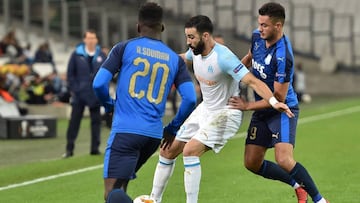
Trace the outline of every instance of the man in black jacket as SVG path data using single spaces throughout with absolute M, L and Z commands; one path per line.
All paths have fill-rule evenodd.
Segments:
M 101 105 L 93 91 L 92 84 L 94 77 L 106 57 L 98 43 L 98 39 L 95 31 L 89 30 L 84 33 L 83 42 L 77 45 L 69 60 L 67 71 L 67 76 L 69 88 L 71 94 L 71 98 L 70 102 L 72 106 L 72 110 L 68 128 L 67 131 L 67 138 L 66 153 L 62 156 L 66 158 L 73 156 L 76 138 L 77 138 L 83 113 L 86 106 L 89 108 L 91 120 L 91 142 L 90 155 L 96 155 L 100 154 L 99 148 L 100 142 L 101 117 L 100 110 Z

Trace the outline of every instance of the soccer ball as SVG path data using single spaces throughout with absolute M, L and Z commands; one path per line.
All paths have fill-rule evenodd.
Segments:
M 309 103 L 313 100 L 312 99 L 311 95 L 307 94 L 303 94 L 302 97 L 302 101 L 305 103 Z
M 156 201 L 148 195 L 141 195 L 137 197 L 136 197 L 133 202 L 134 203 L 156 203 Z

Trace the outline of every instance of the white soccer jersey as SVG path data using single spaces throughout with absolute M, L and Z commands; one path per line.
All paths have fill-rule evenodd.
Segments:
M 220 44 L 216 43 L 212 51 L 206 56 L 194 55 L 191 49 L 186 52 L 186 59 L 193 62 L 194 73 L 197 80 L 199 81 L 203 99 L 203 103 L 208 110 L 217 110 L 223 108 L 227 105 L 228 99 L 232 96 L 238 95 L 239 91 L 238 84 L 245 74 L 249 72 L 247 68 L 243 65 L 238 57 L 229 49 L 227 47 Z

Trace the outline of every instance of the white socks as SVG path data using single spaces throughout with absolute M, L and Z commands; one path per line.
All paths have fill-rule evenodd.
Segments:
M 157 165 L 154 176 L 153 183 L 153 187 L 150 196 L 155 199 L 157 203 L 161 203 L 163 193 L 170 177 L 171 177 L 175 167 L 175 163 L 176 159 L 168 159 L 161 156 L 159 156 L 159 162 Z
M 327 203 L 327 201 L 323 198 L 318 201 L 315 203 Z
M 195 156 L 184 156 L 183 159 L 185 169 L 184 174 L 184 180 L 185 190 L 187 198 L 186 203 L 197 203 L 198 201 L 198 197 L 200 184 L 201 176 L 201 170 L 200 161 L 199 157 Z
M 295 183 L 292 187 L 295 189 L 299 188 L 300 186 L 296 181 Z

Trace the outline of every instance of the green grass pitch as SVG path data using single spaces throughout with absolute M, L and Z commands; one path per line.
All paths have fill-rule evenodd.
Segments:
M 84 118 L 76 147 L 75 156 L 69 159 L 62 159 L 61 155 L 65 148 L 65 134 L 68 122 L 64 120 L 58 120 L 58 136 L 54 138 L 21 140 L 0 140 L 0 203 L 62 203 L 66 202 L 77 203 L 103 203 L 102 156 L 89 156 L 89 149 L 89 120 Z M 359 202 L 358 197 L 360 185 L 360 163 L 358 157 L 360 153 L 360 97 L 350 98 L 314 98 L 311 104 L 300 104 L 301 111 L 295 150 L 295 159 L 303 164 L 311 174 L 322 194 L 333 203 L 354 203 Z M 246 170 L 243 165 L 244 133 L 249 122 L 250 112 L 246 112 L 239 134 L 228 142 L 224 149 L 218 155 L 211 152 L 206 153 L 201 159 L 202 173 L 202 179 L 199 198 L 199 203 L 225 203 L 238 202 L 267 203 L 294 203 L 296 200 L 293 189 L 286 185 L 276 181 L 271 181 L 254 175 Z M 153 172 L 158 158 L 155 154 L 137 174 L 139 178 L 129 183 L 128 194 L 133 197 L 143 194 L 148 194 L 151 189 Z M 171 178 L 163 199 L 163 203 L 185 203 L 185 196 L 183 182 L 183 173 L 182 158 L 179 156 L 173 177 Z M 109 131 L 104 125 L 102 133 L 102 148 L 104 148 Z M 268 150 L 267 158 L 273 160 L 273 150 Z

